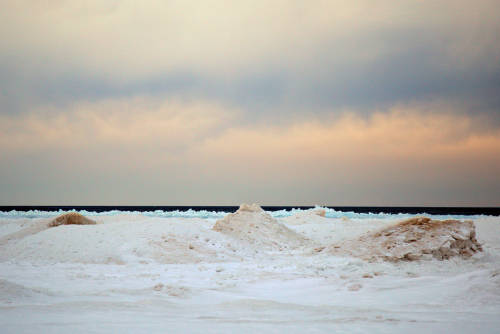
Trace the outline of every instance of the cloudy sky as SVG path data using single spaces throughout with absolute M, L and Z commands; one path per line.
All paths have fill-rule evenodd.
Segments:
M 268 205 L 500 205 L 500 5 L 498 1 L 287 1 L 128 1 L 0 0 L 0 205 L 235 205 L 245 201 Z

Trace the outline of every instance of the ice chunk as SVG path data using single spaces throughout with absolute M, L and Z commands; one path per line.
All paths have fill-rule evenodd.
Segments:
M 54 227 L 62 225 L 94 225 L 97 223 L 96 222 L 76 212 L 70 212 L 61 215 L 55 218 L 49 222 L 48 226 L 50 227 Z

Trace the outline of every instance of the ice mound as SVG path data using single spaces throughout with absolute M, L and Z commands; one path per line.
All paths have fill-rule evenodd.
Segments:
M 302 211 L 290 216 L 289 218 L 294 219 L 302 219 L 315 218 L 320 217 L 325 218 L 326 212 L 324 209 L 320 208 L 314 208 L 316 209 L 311 209 L 304 211 Z
M 345 253 L 372 261 L 380 259 L 393 262 L 402 261 L 409 261 L 434 258 L 441 260 L 457 257 L 467 258 L 483 249 L 476 239 L 475 227 L 472 221 L 445 220 L 441 221 L 423 217 L 409 219 L 375 232 L 368 233 L 354 240 L 349 240 L 337 245 L 331 246 L 327 249 L 334 254 Z
M 285 226 L 256 204 L 249 205 L 243 203 L 235 213 L 230 213 L 222 219 L 218 220 L 213 227 L 213 230 L 225 234 L 245 243 L 260 247 L 282 250 L 285 249 L 295 249 L 308 243 L 307 239 L 301 235 Z
M 279 219 L 287 225 L 297 225 L 315 223 L 321 223 L 325 222 L 328 218 L 325 218 L 326 212 L 323 208 L 315 208 L 307 210 L 300 211 L 290 216 L 281 218 Z
M 49 222 L 48 226 L 50 227 L 54 227 L 62 225 L 94 225 L 97 223 L 96 222 L 76 212 L 70 212 L 61 215 L 55 218 L 51 221 Z

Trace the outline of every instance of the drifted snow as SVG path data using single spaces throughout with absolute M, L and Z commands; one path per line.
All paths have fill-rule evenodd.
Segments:
M 220 219 L 150 217 L 132 214 L 90 216 L 96 225 L 61 225 L 54 228 L 46 227 L 53 217 L 0 220 L 0 320 L 2 333 L 107 333 L 114 332 L 147 333 L 182 332 L 194 333 L 345 332 L 420 333 L 424 332 L 493 333 L 500 327 L 500 217 L 475 218 L 474 224 L 465 222 L 434 223 L 428 220 L 399 223 L 399 216 L 382 219 L 330 218 L 322 216 L 320 209 L 297 212 L 290 216 L 276 219 L 256 205 L 243 205 L 237 212 Z M 437 245 L 455 253 L 446 260 L 432 255 Z M 422 259 L 415 261 L 396 261 L 416 255 L 422 254 Z M 330 251 L 333 245 L 350 245 L 345 248 Z M 481 246 L 476 243 L 473 226 Z M 385 253 L 389 245 L 392 253 Z

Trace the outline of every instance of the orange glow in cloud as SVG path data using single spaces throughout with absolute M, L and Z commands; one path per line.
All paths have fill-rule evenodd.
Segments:
M 157 178 L 161 175 L 174 175 L 178 178 L 209 184 L 232 182 L 255 184 L 270 182 L 278 186 L 296 183 L 314 185 L 329 184 L 333 186 L 350 181 L 361 184 L 373 182 L 380 185 L 400 180 L 406 184 L 440 182 L 450 185 L 472 179 L 479 185 L 499 184 L 500 156 L 500 128 L 489 127 L 481 119 L 466 115 L 436 111 L 427 113 L 416 107 L 398 107 L 364 118 L 351 113 L 324 121 L 319 118 L 277 126 L 269 125 L 245 124 L 237 111 L 209 102 L 190 103 L 179 101 L 163 101 L 145 98 L 136 98 L 94 103 L 80 103 L 67 110 L 54 110 L 15 116 L 0 115 L 0 153 L 14 160 L 16 156 L 41 152 L 54 156 L 53 168 L 83 173 L 89 170 L 96 174 L 119 170 L 135 173 L 147 173 L 148 177 Z M 71 162 L 74 157 L 80 157 L 77 166 Z

